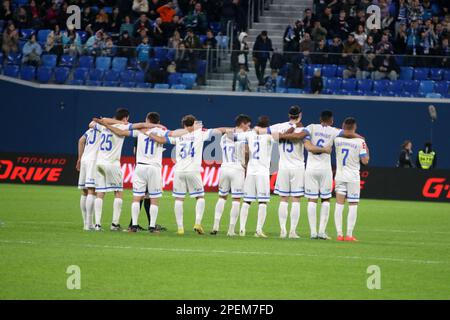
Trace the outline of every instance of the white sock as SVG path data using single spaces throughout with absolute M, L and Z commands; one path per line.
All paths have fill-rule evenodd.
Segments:
M 317 222 L 316 211 L 317 203 L 311 201 L 309 202 L 308 203 L 308 218 L 310 227 L 311 235 L 317 235 Z
M 234 201 L 233 200 L 232 205 L 230 212 L 230 220 L 229 229 L 229 233 L 234 233 L 235 229 L 235 225 L 236 225 L 239 214 L 239 212 L 240 202 Z
M 183 201 L 177 200 L 176 199 L 174 208 L 176 219 L 177 225 L 179 229 L 182 228 L 183 228 Z
M 86 202 L 87 196 L 83 194 L 80 198 L 80 206 L 82 217 L 84 227 L 85 226 L 87 226 L 87 215 Z
M 330 206 L 330 202 L 328 201 L 322 201 L 321 205 L 320 218 L 320 222 L 319 233 L 324 234 L 326 231 L 327 224 L 329 219 Z
M 155 227 L 158 214 L 159 207 L 155 205 L 151 205 L 150 208 L 150 214 L 151 220 L 150 227 Z
M 103 199 L 99 198 L 96 198 L 94 203 L 95 217 L 95 224 L 97 225 L 101 225 L 102 209 L 103 203 Z
M 140 212 L 140 203 L 138 202 L 133 202 L 131 208 L 132 220 L 132 224 L 133 226 L 137 226 L 138 224 L 138 220 Z
M 196 204 L 196 209 L 195 207 L 196 215 L 195 224 L 197 225 L 201 225 L 205 207 L 205 199 L 203 198 L 198 198 Z
M 296 231 L 300 217 L 300 203 L 298 202 L 292 202 L 291 206 L 290 217 L 290 232 L 292 233 L 296 232 Z
M 349 211 L 347 221 L 347 236 L 352 236 L 352 234 L 354 227 L 356 223 L 357 215 L 357 205 L 349 205 Z
M 245 231 L 246 229 L 246 225 L 248 214 L 248 213 L 250 206 L 248 203 L 244 202 L 241 207 L 240 214 L 240 231 Z
M 265 204 L 259 204 L 258 211 L 258 216 L 257 227 L 256 231 L 258 232 L 262 232 L 262 229 L 264 225 L 267 213 L 267 205 Z
M 218 231 L 219 230 L 220 222 L 224 209 L 225 203 L 226 202 L 223 198 L 219 198 L 216 204 L 215 211 L 215 217 L 213 229 L 214 230 Z
M 336 229 L 338 237 L 339 236 L 343 236 L 342 227 L 342 216 L 344 208 L 344 206 L 345 205 L 336 203 L 334 216 Z
M 120 219 L 122 206 L 123 200 L 119 198 L 115 198 L 113 204 L 113 218 L 112 223 L 116 225 L 117 225 L 120 223 Z
M 93 216 L 95 199 L 95 195 L 91 194 L 88 194 L 86 201 L 86 220 L 85 225 L 87 224 L 90 228 L 93 224 Z
M 288 202 L 282 201 L 280 201 L 279 205 L 279 209 L 278 211 L 280 227 L 282 233 L 286 233 L 286 225 L 288 214 Z

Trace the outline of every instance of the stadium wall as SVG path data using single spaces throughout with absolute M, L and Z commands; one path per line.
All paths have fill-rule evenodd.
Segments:
M 434 123 L 433 142 L 438 155 L 438 168 L 450 169 L 450 150 L 449 135 L 447 126 L 450 119 L 450 105 L 449 100 L 372 97 L 347 97 L 300 95 L 239 94 L 213 93 L 194 91 L 165 91 L 116 88 L 112 89 L 32 84 L 21 80 L 13 80 L 0 76 L 0 95 L 6 136 L 0 145 L 0 152 L 33 152 L 49 154 L 77 154 L 77 140 L 85 130 L 88 123 L 93 116 L 112 116 L 116 107 L 123 106 L 129 108 L 134 122 L 143 120 L 148 111 L 157 111 L 161 113 L 163 123 L 170 128 L 180 127 L 180 117 L 189 113 L 196 115 L 207 127 L 232 126 L 234 117 L 240 113 L 246 113 L 256 120 L 257 116 L 263 114 L 270 116 L 273 123 L 285 121 L 288 107 L 293 104 L 300 104 L 304 111 L 303 122 L 306 124 L 317 121 L 321 110 L 330 108 L 335 114 L 335 121 L 337 127 L 347 115 L 358 118 L 360 132 L 366 137 L 371 151 L 371 166 L 384 167 L 394 167 L 397 159 L 401 143 L 406 139 L 412 140 L 416 151 L 430 138 L 431 124 L 427 109 L 430 104 L 437 106 L 438 120 Z M 125 143 L 124 155 L 132 155 L 132 141 Z

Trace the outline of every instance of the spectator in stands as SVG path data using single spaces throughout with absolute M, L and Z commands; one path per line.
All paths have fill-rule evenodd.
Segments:
M 29 39 L 25 44 L 22 50 L 23 57 L 22 58 L 22 63 L 25 64 L 36 66 L 38 66 L 40 62 L 40 57 L 42 53 L 42 49 L 40 45 L 36 40 L 36 35 L 32 34 Z
M 20 7 L 16 9 L 16 11 L 14 15 L 14 19 L 16 27 L 19 29 L 23 29 L 30 28 L 31 26 L 31 22 L 29 19 L 28 14 L 24 6 L 20 6 Z
M 394 49 L 395 53 L 400 54 L 406 53 L 407 51 L 407 27 L 406 23 L 401 23 L 399 25 L 397 33 L 394 44 Z
M 321 39 L 316 46 L 314 51 L 316 51 L 311 55 L 312 61 L 313 63 L 318 64 L 327 64 L 328 62 L 328 47 L 325 39 Z
M 176 10 L 174 9 L 174 5 L 172 1 L 170 1 L 165 5 L 161 6 L 156 10 L 160 17 L 162 21 L 162 23 L 171 23 L 173 18 L 176 14 Z
M 443 38 L 442 40 L 442 44 L 438 49 L 437 55 L 442 56 L 444 57 L 438 61 L 438 66 L 441 67 L 446 68 L 450 68 L 450 52 L 449 39 L 447 38 Z
M 277 49 L 275 49 L 273 54 L 272 55 L 270 63 L 270 68 L 273 70 L 280 70 L 285 64 L 285 59 L 282 53 Z
M 147 71 L 149 61 L 150 57 L 150 53 L 151 47 L 149 43 L 149 37 L 145 36 L 142 41 L 142 42 L 136 49 L 137 57 L 137 61 L 141 69 L 145 72 Z
M 148 16 L 150 20 L 155 20 L 159 15 L 157 11 L 159 7 L 163 6 L 162 5 L 159 0 L 149 0 L 148 11 Z
M 80 54 L 82 53 L 82 51 L 81 40 L 79 36 L 75 31 L 73 25 L 72 27 L 62 34 L 62 42 L 64 50 L 64 54 L 67 54 L 75 57 Z
M 235 91 L 236 89 L 236 83 L 238 75 L 242 66 L 243 66 L 245 70 L 248 70 L 248 60 L 247 55 L 248 57 L 249 48 L 247 42 L 247 33 L 241 32 L 237 40 L 236 38 L 233 43 L 233 48 L 231 56 L 231 68 L 233 72 L 233 77 L 232 90 Z
M 305 63 L 309 63 L 311 62 L 310 53 L 314 51 L 314 42 L 312 41 L 309 33 L 305 33 L 304 36 L 303 40 L 300 43 L 299 48 L 300 54 L 301 52 L 306 61 L 305 62 Z
M 2 43 L 2 50 L 6 56 L 10 53 L 14 53 L 18 52 L 19 46 L 18 47 L 19 41 L 19 35 L 18 31 L 15 27 L 15 25 L 11 22 L 9 22 L 5 28 L 5 31 L 3 32 Z
M 333 38 L 333 40 L 332 44 L 328 47 L 329 55 L 329 60 L 328 60 L 330 64 L 340 64 L 341 60 L 341 55 L 343 51 L 343 45 L 341 39 L 336 34 Z
M 381 22 L 381 28 L 384 30 L 388 29 L 391 33 L 395 33 L 395 22 L 393 17 L 388 13 L 387 16 L 384 17 Z
M 104 39 L 104 34 L 102 30 L 98 30 L 95 34 L 88 39 L 86 43 L 86 47 L 88 54 L 93 55 L 100 55 L 105 44 Z
M 13 13 L 11 5 L 11 2 L 8 0 L 4 0 L 0 9 L 0 20 L 8 21 L 13 20 Z
M 338 34 L 341 38 L 345 38 L 349 33 L 350 32 L 350 28 L 347 22 L 346 12 L 343 10 L 342 9 L 339 13 L 339 16 L 333 27 L 333 31 Z
M 357 13 L 358 5 L 356 1 L 357 0 L 349 0 L 345 1 L 342 7 L 342 8 L 345 12 L 347 17 L 348 17 L 348 23 L 350 30 L 354 30 L 358 24 L 357 23 Z
M 188 45 L 183 42 L 179 45 L 178 49 L 175 54 L 175 59 L 177 67 L 180 73 L 181 72 L 191 72 L 195 70 L 196 60 L 195 56 L 194 55 L 189 49 Z
M 402 168 L 412 168 L 414 167 L 412 159 L 413 152 L 412 151 L 412 143 L 410 140 L 406 140 L 401 146 L 401 150 L 397 164 L 397 167 Z
M 308 8 L 304 10 L 303 21 L 302 19 L 304 30 L 305 28 L 305 32 L 309 32 L 310 33 L 314 25 L 315 18 L 310 8 Z
M 343 51 L 342 57 L 346 58 L 348 54 L 357 53 L 361 52 L 361 48 L 357 41 L 356 43 L 354 34 L 349 34 L 347 38 L 347 41 L 344 42 L 342 53 Z
M 362 48 L 363 48 L 366 42 L 367 38 L 367 34 L 366 34 L 364 25 L 358 25 L 357 28 L 356 32 L 354 32 L 354 35 L 355 39 L 360 46 Z
M 67 21 L 70 15 L 70 14 L 67 13 L 67 9 L 69 5 L 68 5 L 67 1 L 65 1 L 60 4 L 59 4 L 57 20 L 57 24 L 61 27 L 67 28 L 66 27 Z
M 277 84 L 277 79 L 278 73 L 276 69 L 272 69 L 271 74 L 270 76 L 265 77 L 264 82 L 264 87 L 266 92 L 271 92 L 269 93 L 276 92 Z
M 409 5 L 407 6 L 408 10 L 408 21 L 411 22 L 417 20 L 421 20 L 424 12 L 422 5 L 421 5 L 419 0 L 411 0 L 411 5 Z
M 356 50 L 352 53 L 354 54 L 349 55 L 346 60 L 347 62 L 345 70 L 343 72 L 343 78 L 346 79 L 354 77 L 360 72 L 360 59 L 361 57 L 358 50 L 354 49 Z
M 141 31 L 145 31 L 145 35 L 149 35 L 151 28 L 151 24 L 146 14 L 141 14 L 138 20 L 135 22 L 134 27 L 133 36 L 135 36 L 135 37 L 141 34 Z
M 171 61 L 168 65 L 166 70 L 168 77 L 171 74 L 177 73 L 177 68 L 176 63 L 175 61 Z
M 206 16 L 202 10 L 202 6 L 201 3 L 196 3 L 195 6 L 194 10 L 188 14 L 188 15 L 184 20 L 185 24 L 188 28 L 192 28 L 196 32 L 200 34 L 204 34 L 206 30 L 208 25 L 208 21 Z
M 312 79 L 311 80 L 311 92 L 314 94 L 319 94 L 322 92 L 323 88 L 323 81 L 321 75 L 321 70 L 320 68 L 316 68 L 314 71 L 314 75 Z
M 119 39 L 117 44 L 118 46 L 118 56 L 130 58 L 134 56 L 134 43 L 127 30 L 124 30 L 121 35 Z
M 46 52 L 50 54 L 63 55 L 62 34 L 60 30 L 59 25 L 55 25 L 54 30 L 53 30 L 48 34 L 45 45 L 45 52 Z
M 36 1 L 34 0 L 30 0 L 27 9 L 29 15 L 31 19 L 31 23 L 33 28 L 37 29 L 41 27 L 42 21 L 40 12 L 40 8 L 36 5 Z
M 326 29 L 321 26 L 320 20 L 315 20 L 314 23 L 314 27 L 311 32 L 311 34 L 313 41 L 317 43 L 321 40 L 327 39 L 326 38 L 328 33 Z
M 335 22 L 335 20 L 332 13 L 331 8 L 327 7 L 324 10 L 320 20 L 321 22 L 321 26 L 323 27 L 328 31 L 330 31 L 330 33 L 328 34 L 329 38 L 332 34 L 331 35 L 331 30 L 333 30 L 333 25 Z
M 257 37 L 253 47 L 253 59 L 255 66 L 255 70 L 258 81 L 260 86 L 264 86 L 265 71 L 267 63 L 270 59 L 270 55 L 273 50 L 272 43 L 271 39 L 268 36 L 267 31 L 263 30 L 261 34 Z
M 123 22 L 120 26 L 120 34 L 123 34 L 125 31 L 128 32 L 129 35 L 132 35 L 134 32 L 134 26 L 131 22 L 131 19 L 129 15 L 126 15 L 124 18 Z
M 376 45 L 375 49 L 377 54 L 385 54 L 390 53 L 388 54 L 393 54 L 394 50 L 393 46 L 389 41 L 388 35 L 384 34 L 383 34 L 380 42 Z
M 197 50 L 201 48 L 201 45 L 199 37 L 194 33 L 193 29 L 188 28 L 187 31 L 186 37 L 184 38 L 184 42 L 186 45 L 186 47 L 191 49 L 191 51 L 193 50 Z M 198 54 L 198 50 L 194 53 Z
M 376 69 L 374 64 L 374 60 L 376 56 L 374 52 L 372 51 L 368 51 L 370 52 L 367 52 L 361 57 L 360 62 L 359 69 L 356 74 L 356 78 L 359 79 L 364 79 L 371 78 L 373 77 L 373 73 Z
M 101 9 L 100 9 L 96 16 L 94 23 L 94 30 L 101 30 L 99 29 L 105 30 L 108 28 L 109 24 L 109 17 L 106 13 L 103 8 Z
M 142 16 L 142 14 L 147 14 L 149 11 L 149 5 L 147 0 L 133 0 L 132 10 L 136 17 L 137 16 Z
M 84 31 L 90 24 L 91 26 L 94 22 L 94 16 L 91 10 L 91 7 L 89 6 L 85 6 L 82 11 L 81 18 L 81 27 Z
M 303 37 L 305 31 L 304 28 L 302 20 L 299 20 L 295 21 L 294 25 L 289 25 L 286 29 L 283 38 L 283 50 L 286 52 L 298 52 L 299 48 L 299 43 Z
M 406 0 L 399 0 L 398 3 L 394 3 L 395 8 L 395 12 L 394 16 L 395 20 L 395 28 L 396 32 L 398 32 L 400 25 L 403 24 L 406 26 L 408 14 L 408 7 L 406 3 Z
M 220 24 L 221 22 L 221 30 L 222 34 L 226 34 L 227 30 L 228 23 L 231 21 L 233 24 L 236 20 L 237 14 L 237 9 L 238 11 L 237 5 L 238 1 L 236 0 L 224 0 L 222 4 L 221 13 Z
M 400 70 L 396 62 L 394 57 L 390 53 L 385 55 L 380 55 L 376 57 L 374 61 L 374 65 L 376 70 L 374 73 L 374 79 L 377 80 L 388 78 L 392 81 L 397 80 Z
M 102 50 L 102 55 L 105 56 L 112 57 L 116 56 L 117 50 L 116 46 L 114 45 L 111 37 L 107 37 L 105 41 L 105 44 Z
M 175 30 L 172 36 L 169 40 L 168 43 L 168 47 L 171 48 L 178 48 L 179 44 L 184 40 L 182 40 L 180 32 L 177 30 Z
M 175 15 L 170 23 L 163 23 L 163 25 L 162 26 L 166 36 L 168 38 L 172 37 L 175 31 L 176 31 L 182 36 L 184 36 L 185 32 L 185 28 L 183 20 L 177 15 Z
M 165 38 L 165 36 L 164 32 L 162 28 L 162 19 L 158 17 L 155 21 L 151 34 L 153 43 L 152 43 L 154 47 L 160 47 L 167 46 L 167 42 L 168 42 L 167 38 Z
M 248 78 L 246 70 L 244 66 L 242 66 L 241 65 L 240 70 L 237 76 L 238 88 L 238 90 L 242 92 L 247 91 L 251 92 L 250 83 L 250 82 Z
M 47 9 L 45 17 L 46 28 L 51 29 L 54 25 L 58 23 L 58 9 L 56 1 L 53 1 L 51 6 Z
M 107 28 L 107 30 L 111 32 L 112 34 L 116 36 L 120 34 L 121 32 L 120 27 L 121 29 L 122 17 L 118 7 L 114 7 L 110 18 L 109 20 L 109 24 Z
M 212 30 L 208 30 L 206 35 L 206 39 L 204 41 L 202 45 L 202 59 L 208 61 L 208 71 L 211 72 L 217 72 L 217 56 L 216 52 L 217 46 L 217 41 L 214 36 L 214 34 Z
M 288 71 L 288 73 L 286 79 L 286 84 L 288 88 L 292 88 L 299 89 L 303 88 L 303 67 L 302 69 L 303 61 L 303 56 L 302 54 L 298 54 L 297 59 L 292 62 Z

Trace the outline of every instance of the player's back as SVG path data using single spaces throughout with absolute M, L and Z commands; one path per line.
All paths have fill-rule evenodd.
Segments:
M 124 139 L 124 137 L 119 136 L 115 134 L 105 127 L 97 124 L 95 127 L 101 131 L 100 138 L 100 142 L 97 158 L 97 163 L 102 164 L 120 164 L 120 160 Z M 114 124 L 113 126 L 118 128 L 122 130 L 132 130 L 131 124 Z
M 97 155 L 100 143 L 100 136 L 101 132 L 96 128 L 95 127 L 87 130 L 84 135 L 86 137 L 86 141 L 84 150 L 83 155 L 81 160 L 84 161 L 94 161 L 97 159 Z
M 272 151 L 273 141 L 272 136 L 268 134 L 259 135 L 255 131 L 251 131 L 245 134 L 245 141 L 247 142 L 249 149 L 249 160 L 247 172 L 250 175 L 269 174 L 270 170 L 271 157 Z
M 359 171 L 360 169 L 360 158 L 367 155 L 367 151 L 366 146 L 364 140 L 359 138 L 354 138 L 350 139 L 348 138 L 338 137 L 335 139 L 336 159 L 336 174 L 335 179 L 340 181 L 347 182 L 359 181 L 360 177 Z
M 228 167 L 240 169 L 243 169 L 243 165 L 245 165 L 245 142 L 241 141 L 236 141 L 228 136 L 227 134 L 223 134 L 220 144 L 222 153 L 222 167 Z
M 311 124 L 306 127 L 306 129 L 310 134 L 308 138 L 312 144 L 319 147 L 323 147 L 332 146 L 335 138 L 340 134 L 341 130 L 334 127 L 320 124 Z M 314 154 L 308 151 L 308 156 L 306 168 L 308 170 L 331 170 L 331 158 L 330 154 L 325 153 L 319 154 Z
M 145 131 L 145 133 L 137 130 L 133 132 L 133 136 L 137 138 L 136 161 L 139 164 L 149 164 L 161 167 L 162 165 L 162 156 L 164 148 L 163 145 L 156 142 L 147 135 L 150 133 L 160 136 L 164 136 L 165 131 L 160 128 L 153 128 L 153 129 Z
M 184 135 L 180 137 L 174 138 L 169 138 L 169 142 L 176 145 L 176 160 L 175 171 L 182 172 L 200 172 L 201 170 L 203 148 L 204 142 L 210 139 L 212 134 L 212 130 L 204 130 L 198 129 Z
M 296 169 L 300 167 L 304 167 L 304 146 L 302 141 L 298 140 L 293 141 L 287 140 L 280 140 L 278 147 L 280 156 L 279 165 L 279 169 Z M 290 129 L 295 125 L 289 122 L 285 122 L 270 126 L 271 132 L 275 132 L 284 133 Z M 294 133 L 300 133 L 305 129 L 303 128 L 295 128 Z

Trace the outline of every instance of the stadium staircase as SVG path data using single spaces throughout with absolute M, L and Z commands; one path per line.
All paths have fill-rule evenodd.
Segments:
M 313 0 L 272 0 L 270 4 L 266 6 L 262 16 L 259 17 L 259 22 L 253 23 L 252 27 L 248 32 L 248 43 L 251 51 L 257 36 L 264 30 L 268 31 L 268 35 L 272 42 L 273 48 L 282 51 L 283 47 L 283 35 L 288 24 L 292 24 L 295 20 L 303 18 L 304 9 L 313 7 Z M 198 88 L 202 90 L 219 91 L 231 91 L 232 85 L 233 74 L 230 69 L 230 54 L 227 54 L 222 61 L 218 72 L 208 74 L 207 86 L 201 86 Z M 254 91 L 257 86 L 257 80 L 253 63 L 251 60 L 251 54 L 249 54 L 249 70 L 248 75 Z M 270 74 L 270 67 L 266 67 L 266 76 Z

